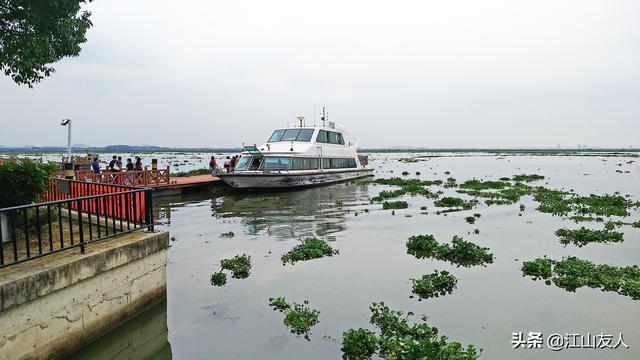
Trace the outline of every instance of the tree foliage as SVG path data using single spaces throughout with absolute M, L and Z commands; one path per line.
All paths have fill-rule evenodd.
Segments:
M 22 0 L 0 0 L 0 71 L 9 76 L 18 84 L 32 86 L 51 74 L 56 70 L 49 65 L 65 57 L 78 56 L 81 49 L 80 45 L 86 41 L 85 33 L 92 24 L 89 19 L 90 12 L 81 10 L 81 5 L 92 0 L 44 0 L 40 1 Z
M 44 193 L 48 184 L 49 172 L 48 173 L 49 166 L 45 164 L 41 164 L 30 161 L 9 161 L 0 166 L 0 208 L 30 204 L 36 200 L 37 196 Z

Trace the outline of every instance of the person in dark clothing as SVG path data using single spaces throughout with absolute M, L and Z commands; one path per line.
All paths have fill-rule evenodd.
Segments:
M 136 157 L 136 160 L 134 168 L 135 171 L 143 171 L 143 169 L 142 162 L 140 157 Z
M 128 160 L 127 158 L 126 171 L 133 171 L 134 169 L 134 165 L 131 159 L 129 158 Z
M 117 157 L 117 162 L 116 164 L 118 168 L 118 170 L 122 170 L 123 166 L 122 157 L 120 156 Z
M 232 158 L 231 156 L 230 163 L 229 172 L 233 173 L 236 164 L 237 158 L 237 156 L 233 156 Z
M 117 171 L 116 170 L 115 168 L 117 165 L 117 157 L 114 155 L 108 166 L 109 170 L 113 172 Z
M 99 174 L 100 172 L 100 165 L 96 156 L 95 158 L 94 156 L 93 161 L 91 164 L 92 169 L 95 174 Z
M 212 177 L 213 175 L 214 177 L 217 170 L 217 163 L 214 156 L 211 156 L 211 161 L 210 159 L 209 165 Z

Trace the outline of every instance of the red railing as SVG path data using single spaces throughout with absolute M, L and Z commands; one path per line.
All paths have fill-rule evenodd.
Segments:
M 134 186 L 157 186 L 170 184 L 170 170 L 168 166 L 166 169 L 158 170 L 126 171 L 115 171 L 103 170 L 98 173 L 94 173 L 93 171 L 76 171 L 75 176 L 76 180 L 107 184 Z
M 114 196 L 102 197 L 94 197 L 90 199 L 82 200 L 72 203 L 71 207 L 75 210 L 79 208 L 90 213 L 105 217 L 123 219 L 129 219 L 142 223 L 145 219 L 146 203 L 150 200 L 146 199 L 146 193 L 141 191 L 133 192 L 132 191 L 142 189 L 134 187 L 73 180 L 60 179 L 52 178 L 49 183 L 48 188 L 44 195 L 43 201 L 57 201 L 81 198 L 99 195 L 112 194 Z

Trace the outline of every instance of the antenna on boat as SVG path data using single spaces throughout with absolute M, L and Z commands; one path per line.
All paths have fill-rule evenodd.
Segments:
M 327 117 L 325 112 L 325 108 L 324 105 L 322 111 L 322 115 L 321 119 L 323 124 L 323 127 L 325 127 L 325 123 L 327 119 Z
M 317 110 L 316 108 L 316 104 L 314 104 L 314 108 L 313 112 L 314 116 L 313 118 L 314 122 L 314 127 L 315 127 L 317 122 L 316 119 L 316 117 L 317 113 L 316 115 Z
M 300 123 L 300 127 L 303 127 L 303 123 L 305 119 L 305 117 L 303 116 L 298 116 L 297 119 L 298 119 Z

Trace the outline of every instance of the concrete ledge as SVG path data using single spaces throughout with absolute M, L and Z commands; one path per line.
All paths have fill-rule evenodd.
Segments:
M 85 254 L 81 254 L 79 248 L 69 250 L 16 265 L 0 270 L 0 312 L 7 310 L 14 306 L 27 302 L 101 273 L 167 248 L 169 243 L 169 232 L 159 232 L 153 233 L 135 232 L 103 241 L 89 244 L 85 248 Z
M 77 248 L 0 270 L 0 324 L 0 359 L 38 359 L 63 358 L 87 343 L 102 335 L 151 304 L 164 298 L 166 293 L 166 256 L 169 239 L 169 232 L 135 232 L 86 246 L 88 251 L 82 255 Z

